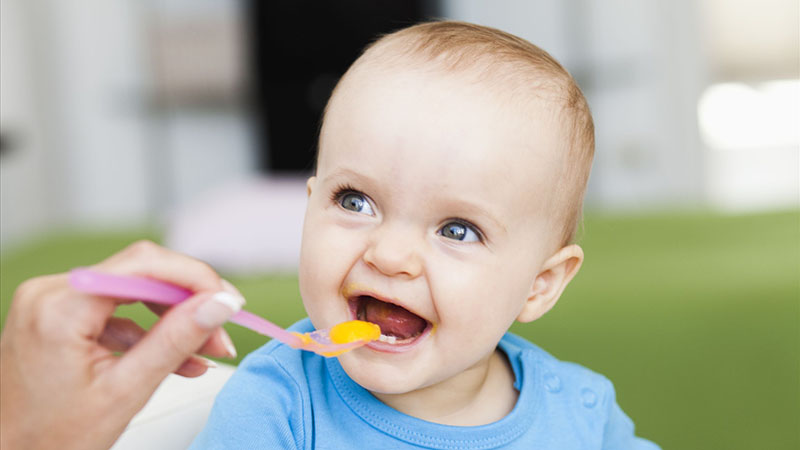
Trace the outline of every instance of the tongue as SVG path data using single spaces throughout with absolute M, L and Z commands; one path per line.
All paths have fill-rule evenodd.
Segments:
M 412 337 L 422 332 L 427 325 L 426 320 L 418 316 L 399 306 L 370 298 L 365 300 L 363 305 L 367 321 L 377 324 L 381 329 L 381 333 L 388 336 L 394 336 L 401 340 Z

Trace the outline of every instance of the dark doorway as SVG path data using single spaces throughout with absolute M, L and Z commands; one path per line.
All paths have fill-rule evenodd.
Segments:
M 248 15 L 252 69 L 251 87 L 253 111 L 258 131 L 259 165 L 261 172 L 276 174 L 307 173 L 312 171 L 321 114 L 334 85 L 367 44 L 380 35 L 438 15 L 438 1 L 412 0 L 251 0 L 248 4 Z

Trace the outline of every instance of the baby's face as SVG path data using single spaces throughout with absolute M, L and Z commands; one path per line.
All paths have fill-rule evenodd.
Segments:
M 550 198 L 554 189 L 560 133 L 545 102 L 520 116 L 478 87 L 452 75 L 410 72 L 372 74 L 369 69 L 351 78 L 331 105 L 322 134 L 320 155 L 316 176 L 309 180 L 309 201 L 304 226 L 300 270 L 300 287 L 305 307 L 315 327 L 321 328 L 357 318 L 380 324 L 384 334 L 395 336 L 395 344 L 377 342 L 340 356 L 341 365 L 356 382 L 374 392 L 399 395 L 447 380 L 487 361 L 500 339 L 521 311 L 543 262 L 558 249 L 560 224 L 554 222 Z

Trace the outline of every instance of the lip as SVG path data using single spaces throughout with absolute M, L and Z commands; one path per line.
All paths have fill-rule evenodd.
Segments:
M 412 341 L 405 343 L 399 343 L 391 344 L 379 341 L 373 341 L 363 346 L 373 350 L 388 353 L 400 353 L 410 351 L 422 343 L 431 333 L 433 326 L 432 322 L 396 301 L 371 291 L 361 290 L 349 292 L 347 298 L 349 309 L 353 320 L 358 320 L 357 313 L 358 304 L 357 299 L 362 296 L 369 296 L 383 302 L 393 304 L 401 307 L 419 316 L 426 320 L 427 324 L 424 330 Z

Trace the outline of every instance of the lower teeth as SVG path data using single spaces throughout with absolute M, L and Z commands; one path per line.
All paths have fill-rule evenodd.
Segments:
M 395 336 L 388 336 L 381 334 L 379 339 L 381 342 L 385 342 L 391 344 L 395 344 L 397 339 Z

